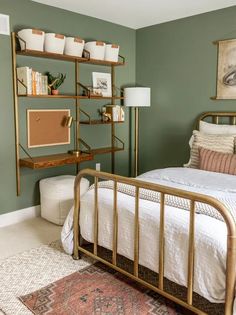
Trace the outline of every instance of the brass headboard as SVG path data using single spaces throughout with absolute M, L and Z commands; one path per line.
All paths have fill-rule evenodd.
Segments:
M 211 117 L 212 121 L 212 123 L 219 124 L 220 124 L 220 118 L 229 118 L 229 124 L 234 125 L 236 125 L 236 112 L 205 112 L 200 115 L 197 120 L 197 129 L 199 129 L 199 126 L 200 120 L 204 120 L 206 118 Z

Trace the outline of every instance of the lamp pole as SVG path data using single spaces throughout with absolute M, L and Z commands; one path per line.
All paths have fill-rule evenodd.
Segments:
M 135 107 L 135 138 L 134 153 L 135 157 L 134 162 L 134 177 L 137 177 L 138 175 L 138 169 L 139 165 L 138 161 L 139 151 L 139 108 L 137 107 Z

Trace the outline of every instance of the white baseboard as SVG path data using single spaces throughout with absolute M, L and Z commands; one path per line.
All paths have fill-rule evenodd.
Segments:
M 36 205 L 38 206 L 35 206 L 19 210 L 4 214 L 0 215 L 0 227 L 3 227 L 14 224 L 24 221 L 28 219 L 34 218 L 40 216 L 40 205 Z

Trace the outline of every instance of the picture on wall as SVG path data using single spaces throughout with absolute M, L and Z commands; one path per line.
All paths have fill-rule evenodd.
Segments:
M 27 130 L 28 144 L 28 148 L 60 145 L 69 144 L 70 142 L 70 128 L 67 127 L 65 123 L 67 119 L 70 114 L 70 109 L 54 109 L 56 110 L 46 109 L 37 110 L 27 109 Z
M 218 63 L 217 84 L 217 92 L 216 99 L 236 99 L 236 39 L 232 39 L 230 40 L 224 40 L 218 42 Z
M 112 95 L 111 79 L 111 75 L 110 73 L 106 73 L 94 72 L 92 73 L 93 87 L 93 94 L 98 95 L 100 95 L 104 97 L 111 97 Z

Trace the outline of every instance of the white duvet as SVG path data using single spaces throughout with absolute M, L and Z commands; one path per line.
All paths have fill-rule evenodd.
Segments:
M 224 222 L 202 214 L 196 214 L 196 222 L 195 245 L 196 246 L 195 261 L 194 291 L 214 303 L 223 303 L 225 294 L 226 247 L 227 237 L 227 229 Z M 236 200 L 236 176 L 209 172 L 185 168 L 168 168 L 145 173 L 137 178 L 147 181 L 169 186 L 216 196 L 222 198 L 226 195 L 226 199 Z M 186 286 L 187 280 L 188 231 L 189 223 L 189 211 L 179 209 L 169 206 L 165 206 L 165 277 L 174 282 Z M 159 204 L 151 201 L 140 199 L 140 264 L 158 273 Z M 133 260 L 134 210 L 134 197 L 118 192 L 118 253 Z M 113 204 L 113 197 L 112 190 L 99 187 L 99 231 L 98 244 L 112 250 Z M 81 199 L 80 228 L 82 237 L 89 242 L 93 242 L 93 227 L 94 193 L 93 189 L 87 192 Z M 72 229 L 73 213 L 72 208 L 63 227 L 62 238 L 64 249 L 71 254 L 73 246 L 73 233 Z M 236 315 L 236 306 L 234 313 Z

